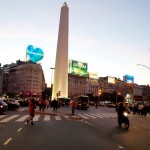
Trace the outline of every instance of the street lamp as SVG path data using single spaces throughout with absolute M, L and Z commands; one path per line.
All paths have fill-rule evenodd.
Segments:
M 137 64 L 137 66 L 143 66 L 150 70 L 150 68 L 148 66 L 141 64 Z

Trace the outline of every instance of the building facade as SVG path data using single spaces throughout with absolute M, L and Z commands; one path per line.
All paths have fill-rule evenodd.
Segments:
M 88 94 L 88 88 L 89 90 L 88 83 L 88 78 L 83 76 L 75 75 L 69 73 L 68 76 L 68 96 L 71 98 L 75 97 L 79 95 L 84 95 Z
M 3 94 L 6 94 L 11 96 L 20 95 L 29 97 L 27 96 L 32 96 L 41 95 L 42 91 L 45 89 L 46 83 L 45 85 L 45 80 L 43 70 L 40 64 L 29 62 L 31 61 L 26 62 L 20 61 L 20 60 L 15 63 L 8 65 L 4 65 L 3 67 L 4 71 L 3 76 Z

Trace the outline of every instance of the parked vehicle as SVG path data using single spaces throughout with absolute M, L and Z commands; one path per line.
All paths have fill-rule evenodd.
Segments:
M 15 110 L 19 108 L 20 106 L 21 105 L 17 102 L 11 99 L 5 99 L 4 102 L 7 103 L 8 107 L 8 110 Z
M 126 111 L 124 111 L 122 116 L 118 116 L 118 124 L 120 128 L 123 122 L 124 124 L 126 129 L 130 128 L 129 127 L 129 125 L 128 112 Z
M 82 95 L 74 98 L 75 104 L 75 108 L 79 109 L 83 109 L 87 110 L 89 107 L 89 97 L 87 96 Z
M 20 99 L 18 100 L 14 100 L 20 104 L 20 106 L 29 106 L 29 100 L 25 99 L 27 100 Z
M 58 102 L 59 101 L 61 106 L 69 106 L 70 104 L 70 98 L 58 98 Z
M 3 112 L 8 110 L 8 106 L 1 98 L 0 101 L 0 114 L 4 113 Z
M 107 107 L 116 108 L 116 105 L 112 102 L 106 104 Z

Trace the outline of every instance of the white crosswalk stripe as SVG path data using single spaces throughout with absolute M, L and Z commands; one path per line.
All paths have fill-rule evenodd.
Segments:
M 84 114 L 84 115 L 94 119 L 97 117 L 92 116 L 94 115 L 88 114 Z
M 38 121 L 41 115 L 35 115 L 33 119 L 33 121 Z
M 76 114 L 79 116 L 83 118 L 84 119 L 89 119 L 89 118 L 81 114 Z
M 17 120 L 15 121 L 17 122 L 21 122 L 26 120 L 29 116 L 30 115 L 25 115 L 23 116 Z
M 50 121 L 50 115 L 45 115 L 44 120 L 45 121 Z
M 91 115 L 95 116 L 99 118 L 103 118 L 103 117 L 97 114 L 93 114 Z
M 117 117 L 117 114 L 115 113 L 85 113 L 83 114 L 75 114 L 78 116 L 82 118 L 83 119 L 96 119 L 100 118 L 101 119 L 106 118 L 110 119 L 108 118 L 112 118 Z M 69 120 L 73 120 L 69 117 L 71 116 L 66 115 L 62 116 L 64 115 L 58 115 L 52 116 L 47 114 L 43 115 L 44 114 L 38 114 L 40 115 L 35 115 L 33 119 L 34 122 L 39 121 L 40 117 L 42 121 L 43 118 L 43 121 L 49 121 L 54 120 L 59 121 L 64 119 Z M 5 123 L 10 121 L 19 122 L 23 122 L 30 116 L 28 115 L 10 115 L 12 116 L 6 115 L 0 115 L 0 123 Z
M 90 114 L 76 114 L 79 116 L 84 119 L 91 119 L 91 118 L 93 119 L 102 118 L 100 119 L 105 118 L 112 118 L 117 116 L 117 114 L 113 113 L 94 113 L 96 114 L 92 113 L 88 113 Z
M 1 114 L 0 119 L 5 117 L 9 115 L 2 115 Z
M 9 116 L 9 117 L 2 120 L 0 122 L 4 122 L 2 123 L 7 122 L 19 116 L 20 115 L 11 115 L 13 116 Z
M 58 120 L 62 120 L 60 116 L 55 116 L 55 119 Z

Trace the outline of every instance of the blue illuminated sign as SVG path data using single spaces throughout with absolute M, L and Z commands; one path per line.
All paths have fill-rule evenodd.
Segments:
M 35 63 L 41 60 L 42 58 L 43 60 L 44 55 L 43 50 L 39 48 L 35 48 L 31 45 L 30 44 L 27 48 L 27 55 L 28 55 L 30 60 Z

